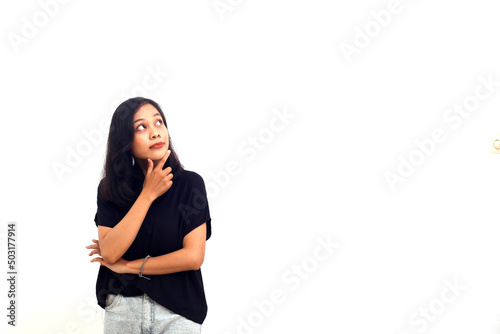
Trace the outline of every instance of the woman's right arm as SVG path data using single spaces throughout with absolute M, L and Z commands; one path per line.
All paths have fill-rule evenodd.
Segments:
M 142 191 L 128 212 L 120 222 L 112 228 L 98 225 L 99 244 L 102 258 L 109 263 L 114 263 L 119 260 L 132 244 L 136 237 L 138 232 L 153 201 L 167 191 L 173 183 L 171 171 L 171 167 L 168 167 L 164 170 L 162 169 L 170 153 L 169 150 L 153 170 L 153 162 L 148 158 L 148 168 Z

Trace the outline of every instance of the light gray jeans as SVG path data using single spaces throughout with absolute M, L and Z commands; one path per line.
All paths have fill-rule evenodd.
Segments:
M 171 311 L 157 303 L 145 294 L 134 297 L 126 297 L 120 294 L 116 295 L 112 294 L 107 294 L 104 321 L 104 334 L 158 334 L 162 333 L 175 334 L 197 334 L 201 333 L 201 325 Z

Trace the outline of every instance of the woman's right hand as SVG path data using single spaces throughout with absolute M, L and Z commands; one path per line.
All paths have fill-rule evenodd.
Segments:
M 143 194 L 152 201 L 159 197 L 167 191 L 172 186 L 173 182 L 172 180 L 173 176 L 171 167 L 168 167 L 163 170 L 163 167 L 170 154 L 170 150 L 168 150 L 155 168 L 153 170 L 153 161 L 148 158 L 148 167 L 147 171 L 143 185 L 142 194 Z

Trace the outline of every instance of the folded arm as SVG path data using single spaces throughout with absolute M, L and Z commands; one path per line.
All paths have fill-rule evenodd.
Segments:
M 191 270 L 198 270 L 201 266 L 204 260 L 206 237 L 206 222 L 200 226 L 196 228 L 184 237 L 183 242 L 183 248 L 173 252 L 159 256 L 148 258 L 144 265 L 142 273 L 145 275 L 158 275 Z M 138 260 L 128 261 L 126 265 L 129 273 L 138 274 L 145 259 L 136 259 Z
M 205 222 L 186 235 L 183 240 L 183 248 L 170 253 L 154 257 L 150 257 L 145 263 L 142 271 L 143 275 L 159 275 L 191 270 L 198 270 L 201 266 L 204 260 L 207 228 Z M 99 262 L 113 271 L 120 273 L 138 274 L 145 258 L 128 261 L 121 258 L 113 263 L 107 262 L 105 258 L 95 257 L 90 262 Z M 96 247 L 87 246 L 87 248 L 95 248 L 89 255 L 100 254 L 98 243 Z

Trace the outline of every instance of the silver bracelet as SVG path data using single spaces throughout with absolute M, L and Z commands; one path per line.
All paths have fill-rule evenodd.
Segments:
M 143 268 L 146 261 L 150 256 L 148 254 L 144 260 L 139 273 L 139 275 L 138 273 L 139 277 L 144 278 L 149 280 L 151 279 L 147 277 L 142 275 Z

